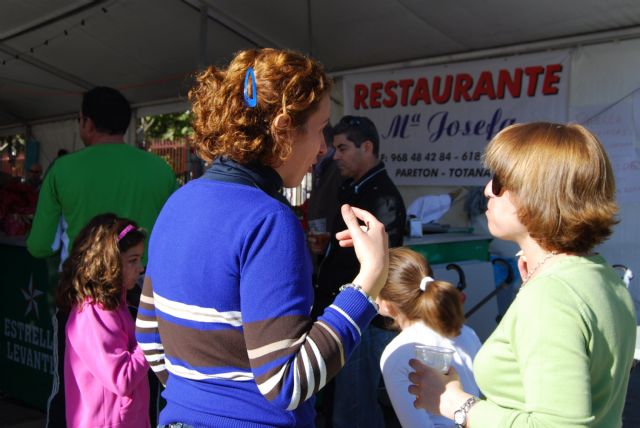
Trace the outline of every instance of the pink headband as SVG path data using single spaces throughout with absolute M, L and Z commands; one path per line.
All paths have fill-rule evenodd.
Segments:
M 128 224 L 119 234 L 118 237 L 118 241 L 122 240 L 131 230 L 135 230 L 135 228 L 132 224 Z

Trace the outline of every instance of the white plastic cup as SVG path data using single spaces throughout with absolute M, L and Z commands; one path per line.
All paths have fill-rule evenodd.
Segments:
M 417 359 L 418 359 L 425 364 L 439 371 L 444 374 L 448 373 L 452 362 L 454 350 L 435 346 L 423 345 L 415 345 Z

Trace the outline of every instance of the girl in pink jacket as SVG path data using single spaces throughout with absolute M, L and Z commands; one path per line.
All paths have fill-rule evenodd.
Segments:
M 137 279 L 143 270 L 141 260 L 144 249 L 145 234 L 135 223 L 112 214 L 105 214 L 94 217 L 81 231 L 74 242 L 71 254 L 63 265 L 57 297 L 59 307 L 70 312 L 66 328 L 66 346 L 64 360 L 64 374 L 66 419 L 68 428 L 81 427 L 137 428 L 150 426 L 148 413 L 149 387 L 147 378 L 148 364 L 135 340 L 133 320 L 128 310 L 125 300 L 126 291 L 134 287 Z

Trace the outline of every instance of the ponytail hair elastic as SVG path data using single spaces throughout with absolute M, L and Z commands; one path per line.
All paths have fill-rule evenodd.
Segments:
M 425 276 L 421 281 L 419 287 L 422 292 L 426 291 L 428 285 L 436 280 L 429 276 Z
M 128 224 L 118 235 L 118 241 L 120 241 L 131 231 L 135 229 L 135 228 L 132 224 Z

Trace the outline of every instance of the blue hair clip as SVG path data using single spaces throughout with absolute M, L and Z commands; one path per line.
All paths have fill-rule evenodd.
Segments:
M 252 67 L 249 67 L 247 71 L 245 76 L 243 92 L 245 101 L 248 107 L 253 108 L 257 105 L 257 94 L 256 81 L 254 71 Z M 252 88 L 251 95 L 250 97 L 249 90 L 248 86 L 250 77 L 252 81 L 251 89 Z

